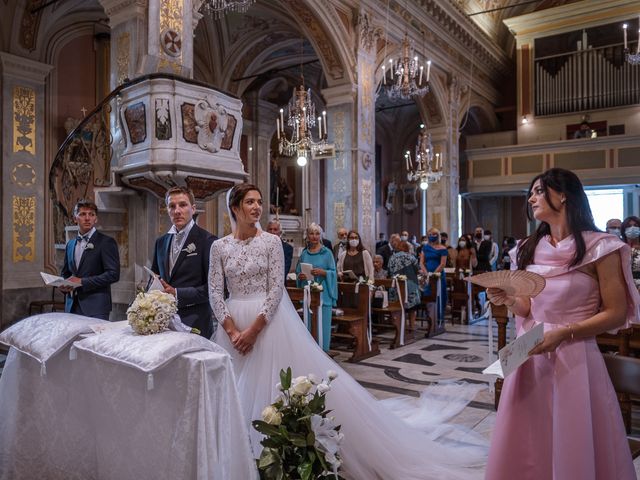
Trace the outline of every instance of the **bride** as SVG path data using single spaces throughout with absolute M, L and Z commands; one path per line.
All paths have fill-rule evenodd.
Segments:
M 323 352 L 306 329 L 288 296 L 283 294 L 284 264 L 281 241 L 277 236 L 261 231 L 258 222 L 262 213 L 262 195 L 256 186 L 241 183 L 230 191 L 227 199 L 234 232 L 212 244 L 209 280 L 211 306 L 222 327 L 217 330 L 216 342 L 227 350 L 232 356 L 242 406 L 247 420 L 260 419 L 262 410 L 275 399 L 280 369 L 291 366 L 294 376 L 313 374 L 322 377 L 328 369 L 339 372 L 327 397 L 327 408 L 331 409 L 344 435 L 341 451 L 345 476 L 357 480 L 376 480 L 473 479 L 482 477 L 482 468 L 486 460 L 486 447 L 477 445 L 477 440 L 456 441 L 451 438 L 452 429 L 443 423 L 444 418 L 460 411 L 470 399 L 456 398 L 461 385 L 448 385 L 433 399 L 420 398 L 419 418 L 407 418 L 408 404 L 415 399 L 397 401 L 393 404 L 377 400 Z M 253 453 L 257 458 L 261 451 L 261 435 L 250 427 Z M 224 284 L 230 293 L 229 298 L 224 300 Z M 403 420 L 391 411 L 402 413 Z

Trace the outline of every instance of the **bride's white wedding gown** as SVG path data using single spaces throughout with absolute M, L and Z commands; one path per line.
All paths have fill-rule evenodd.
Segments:
M 242 407 L 248 421 L 261 418 L 261 411 L 276 398 L 280 369 L 291 366 L 294 377 L 313 373 L 322 379 L 330 369 L 339 372 L 327 397 L 327 407 L 331 409 L 344 434 L 341 450 L 345 476 L 357 480 L 391 480 L 458 479 L 481 478 L 487 450 L 486 444 L 477 446 L 477 438 L 466 437 L 467 441 L 452 441 L 450 428 L 443 423 L 443 418 L 459 412 L 471 398 L 452 400 L 449 395 L 455 395 L 466 386 L 449 385 L 431 399 L 422 398 L 418 416 L 402 419 L 390 411 L 393 409 L 406 414 L 413 399 L 396 402 L 378 401 L 322 351 L 305 327 L 284 289 L 283 254 L 281 240 L 276 236 L 260 231 L 258 235 L 242 242 L 230 235 L 212 243 L 209 282 L 211 306 L 217 318 L 222 320 L 230 315 L 239 331 L 249 327 L 260 313 L 265 314 L 268 323 L 259 336 L 252 351 L 244 356 L 236 352 L 223 328 L 217 328 L 216 342 L 232 355 Z M 250 426 L 253 455 L 259 457 L 261 435 Z M 410 426 L 407 422 L 416 420 L 420 427 Z M 225 283 L 230 296 L 224 300 Z M 478 391 L 471 388 L 472 395 Z

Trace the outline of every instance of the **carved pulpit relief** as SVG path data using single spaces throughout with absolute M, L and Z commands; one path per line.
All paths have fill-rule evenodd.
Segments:
M 222 141 L 228 126 L 229 119 L 226 109 L 219 104 L 209 95 L 207 98 L 198 102 L 195 106 L 194 114 L 196 122 L 196 129 L 198 133 L 197 141 L 199 146 L 204 150 L 215 153 L 220 150 Z

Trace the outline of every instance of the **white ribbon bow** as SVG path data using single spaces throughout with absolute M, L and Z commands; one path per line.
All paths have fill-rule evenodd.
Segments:
M 399 287 L 399 282 L 398 275 L 395 275 L 392 280 L 392 288 L 396 288 L 401 308 L 401 314 L 400 337 L 400 346 L 403 346 L 405 341 L 405 309 L 404 305 L 408 300 L 408 290 L 406 287 L 406 281 L 405 284 L 404 295 L 405 299 L 401 298 L 401 291 Z

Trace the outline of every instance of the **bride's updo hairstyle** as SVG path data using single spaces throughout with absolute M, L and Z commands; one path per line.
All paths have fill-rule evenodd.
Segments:
M 568 170 L 559 168 L 552 168 L 537 176 L 532 180 L 526 199 L 530 199 L 534 183 L 539 180 L 544 193 L 545 200 L 551 209 L 558 211 L 552 203 L 549 194 L 549 188 L 564 195 L 566 199 L 565 204 L 565 209 L 567 221 L 570 232 L 574 237 L 576 244 L 575 254 L 569 266 L 575 266 L 582 261 L 586 252 L 586 246 L 581 232 L 588 231 L 599 231 L 595 224 L 588 200 L 580 180 L 574 173 Z M 541 221 L 535 232 L 522 241 L 518 247 L 517 258 L 518 269 L 523 270 L 529 265 L 535 263 L 534 254 L 537 245 L 542 238 L 551 233 L 549 224 Z M 527 200 L 527 217 L 532 221 L 534 220 L 531 208 Z
M 260 189 L 256 186 L 252 184 L 248 183 L 242 183 L 236 185 L 230 190 L 228 198 L 228 202 L 229 212 L 232 217 L 234 221 L 237 221 L 236 216 L 232 208 L 233 207 L 240 208 L 243 200 L 247 193 L 251 191 L 257 191 L 262 196 Z

